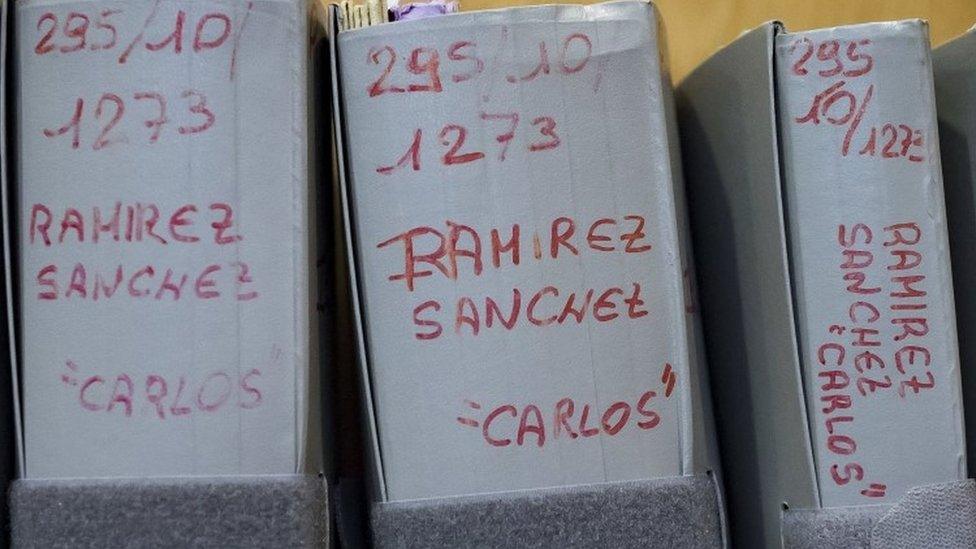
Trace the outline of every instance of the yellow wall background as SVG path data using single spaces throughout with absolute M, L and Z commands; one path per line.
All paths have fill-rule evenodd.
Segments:
M 674 81 L 678 82 L 691 70 L 715 51 L 734 39 L 743 31 L 769 20 L 781 20 L 789 30 L 801 30 L 846 24 L 913 18 L 923 18 L 929 20 L 932 45 L 936 46 L 960 34 L 976 24 L 976 0 L 656 0 L 667 30 L 668 46 Z M 462 9 L 471 10 L 546 3 L 546 0 L 460 0 Z M 554 2 L 591 3 L 587 1 L 550 0 Z

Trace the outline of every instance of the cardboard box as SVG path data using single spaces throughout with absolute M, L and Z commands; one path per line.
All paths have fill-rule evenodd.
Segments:
M 772 22 L 744 35 L 704 63 L 683 82 L 677 93 L 710 361 L 713 373 L 734 540 L 746 546 L 780 546 L 783 509 L 839 508 L 896 502 L 912 486 L 963 479 L 966 474 L 957 347 L 927 28 L 920 20 L 788 33 Z
M 339 32 L 339 21 L 332 20 L 337 137 L 357 317 L 376 501 L 393 501 L 696 474 L 718 466 L 710 438 L 707 384 L 701 367 L 676 132 L 656 9 L 644 2 L 616 2 L 587 6 L 550 6 L 471 12 Z
M 13 62 L 16 155 L 10 193 L 18 294 L 10 316 L 19 341 L 23 476 L 30 478 L 281 474 L 319 470 L 321 460 L 315 331 L 312 207 L 307 148 L 307 8 L 302 0 L 159 2 L 143 1 L 22 2 L 13 7 L 18 31 Z
M 952 258 L 961 362 L 968 365 L 976 362 L 976 296 L 970 287 L 971 281 L 976 279 L 976 202 L 973 197 L 976 184 L 976 60 L 976 27 L 965 34 L 932 51 L 934 79 L 937 103 L 950 243 Z M 967 442 L 970 448 L 976 447 L 976 376 L 971 368 L 962 368 L 962 374 Z M 976 453 L 968 452 L 968 468 L 971 473 L 976 470 Z

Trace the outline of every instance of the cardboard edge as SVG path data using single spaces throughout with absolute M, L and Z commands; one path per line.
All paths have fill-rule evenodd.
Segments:
M 976 24 L 972 27 L 936 47 L 932 48 L 932 54 L 933 60 L 944 57 L 948 54 L 967 50 L 972 48 L 970 42 L 976 39 Z
M 13 403 L 13 407 L 17 462 L 17 476 L 22 477 L 26 475 L 19 375 L 18 344 L 16 325 L 15 297 L 13 285 L 15 273 L 11 243 L 11 195 L 12 189 L 9 177 L 9 154 L 13 148 L 9 144 L 8 133 L 11 129 L 8 117 L 9 113 L 7 107 L 10 66 L 9 30 L 13 28 L 9 1 L 3 1 L 0 11 L 0 86 L 0 205 L 2 209 L 3 255 L 5 274 L 4 278 L 6 305 L 6 321 L 8 334 Z
M 798 391 L 801 401 L 801 413 L 804 419 L 807 447 L 807 464 L 813 476 L 817 507 L 822 507 L 822 500 L 820 478 L 816 460 L 816 443 L 810 418 L 811 414 L 804 375 L 804 358 L 799 329 L 797 299 L 790 241 L 790 225 L 785 188 L 788 181 L 783 152 L 784 143 L 780 112 L 778 72 L 776 66 L 776 36 L 788 34 L 785 25 L 778 22 L 773 25 L 769 44 L 770 52 L 769 71 L 772 84 L 771 95 L 771 102 L 773 110 L 775 151 L 775 160 L 778 182 L 776 190 L 779 205 L 778 214 L 780 226 L 783 232 L 782 247 L 781 251 L 784 262 L 783 268 L 787 274 L 787 283 L 791 299 L 789 303 L 790 315 L 793 320 L 792 343 L 796 351 L 796 360 Z M 789 509 L 789 502 L 783 502 L 784 509 Z
M 676 89 L 683 151 L 701 296 L 725 295 L 720 301 L 702 301 L 704 323 L 713 330 L 706 334 L 709 375 L 718 381 L 716 405 L 719 416 L 725 412 L 719 433 L 723 450 L 736 449 L 723 457 L 732 538 L 743 545 L 781 545 L 779 518 L 785 506 L 819 506 L 819 491 L 815 476 L 805 396 L 803 390 L 788 258 L 777 120 L 773 44 L 782 25 L 772 20 L 745 33 L 691 72 Z M 780 321 L 775 335 L 763 335 L 757 321 L 736 329 L 726 322 L 729 313 L 748 316 Z M 737 407 L 744 396 L 727 385 L 740 382 L 747 392 L 763 391 L 763 397 L 750 397 L 743 424 L 735 423 L 729 407 Z M 769 248 L 769 254 L 751 253 L 762 263 L 745 265 L 731 260 L 742 250 Z M 783 446 L 777 435 L 793 432 L 784 455 L 771 462 L 765 451 Z M 762 116 L 762 132 L 742 133 L 739 126 L 750 127 L 749 116 Z M 776 395 L 787 395 L 788 409 L 775 411 Z M 745 116 L 734 107 L 746 101 L 751 114 Z M 763 286 L 776 285 L 772 298 Z M 758 269 L 771 274 L 755 279 Z M 772 380 L 765 377 L 769 372 L 781 372 Z M 763 424 L 757 418 L 773 418 Z M 759 204 L 764 211 L 752 212 Z M 752 298 L 738 297 L 744 292 Z
M 478 24 L 508 24 L 515 20 L 522 19 L 531 20 L 536 15 L 542 13 L 555 13 L 566 18 L 561 20 L 573 21 L 577 18 L 596 17 L 610 6 L 621 6 L 625 9 L 642 9 L 650 5 L 659 15 L 655 0 L 596 0 L 586 3 L 576 3 L 565 0 L 548 2 L 517 4 L 507 4 L 496 7 L 455 12 L 422 19 L 425 25 L 432 26 L 431 30 L 443 28 L 459 28 L 470 23 L 474 19 L 486 19 Z M 413 32 L 411 25 L 418 23 L 419 19 L 410 19 L 403 21 L 389 21 L 385 23 L 346 29 L 339 28 L 343 33 L 354 32 L 357 37 L 373 34 L 379 35 L 390 32 L 390 25 L 395 24 L 393 34 Z M 342 11 L 337 7 L 337 21 L 341 21 Z M 512 11 L 518 14 L 513 20 Z M 329 2 L 332 0 L 315 0 Z
M 966 480 L 969 476 L 967 459 L 971 450 L 967 444 L 962 373 L 964 367 L 960 347 L 955 295 L 956 290 L 951 249 L 945 253 L 945 263 L 948 279 L 941 290 L 948 292 L 947 307 L 947 318 L 951 350 L 956 359 L 955 366 L 946 378 L 954 378 L 956 410 L 958 420 L 955 425 L 961 450 L 957 480 Z M 929 140 L 931 149 L 936 151 L 932 173 L 938 181 L 938 211 L 943 221 L 938 237 L 944 246 L 950 247 L 949 220 L 945 194 L 945 182 L 941 138 L 939 131 L 938 101 L 935 86 L 935 62 L 931 45 L 931 29 L 928 20 L 922 19 L 918 21 L 925 61 L 928 68 L 927 100 L 929 113 L 934 126 L 933 134 Z M 928 215 L 933 213 L 931 208 Z
M 698 301 L 696 290 L 694 256 L 686 194 L 673 81 L 671 80 L 666 24 L 657 7 L 649 3 L 653 12 L 656 32 L 655 37 L 660 52 L 659 75 L 660 82 L 659 97 L 665 123 L 665 142 L 668 151 L 669 191 L 674 209 L 674 225 L 680 261 L 677 274 L 683 287 L 680 311 L 685 328 L 684 351 L 688 366 L 686 389 L 687 397 L 683 403 L 682 436 L 682 474 L 715 473 L 721 480 L 720 463 L 713 414 L 700 314 L 695 305 Z
M 732 547 L 731 531 L 728 514 L 727 502 L 724 487 L 723 477 L 720 472 L 709 469 L 706 473 L 712 483 L 717 505 L 719 518 L 720 533 L 723 549 L 728 549 Z M 718 451 L 717 432 L 713 423 L 711 427 L 713 440 L 712 444 L 715 448 L 715 455 L 718 456 Z M 711 402 L 710 393 L 709 396 L 709 403 Z
M 657 7 L 651 1 L 642 2 L 648 10 L 650 41 L 657 49 L 655 73 L 659 85 L 655 93 L 661 116 L 665 126 L 663 142 L 667 149 L 668 160 L 663 166 L 666 172 L 664 196 L 668 197 L 670 209 L 673 213 L 670 229 L 675 238 L 675 250 L 678 260 L 671 268 L 670 276 L 680 281 L 681 294 L 677 301 L 682 328 L 676 331 L 678 337 L 677 346 L 684 366 L 679 373 L 687 382 L 681 383 L 679 389 L 681 397 L 678 425 L 680 475 L 689 475 L 699 472 L 696 457 L 698 452 L 697 443 L 699 423 L 698 414 L 695 414 L 696 392 L 700 390 L 695 369 L 702 366 L 695 363 L 693 352 L 694 334 L 693 326 L 685 312 L 687 304 L 684 290 L 683 273 L 691 252 L 684 225 L 685 216 L 679 211 L 683 203 L 683 187 L 679 144 L 676 132 L 676 116 L 673 111 L 673 104 L 666 35 L 663 19 Z
M 348 264 L 351 305 L 356 335 L 356 355 L 360 377 L 360 392 L 365 413 L 368 449 L 363 450 L 367 458 L 368 485 L 372 500 L 387 501 L 387 491 L 378 434 L 374 402 L 371 389 L 371 380 L 360 295 L 353 228 L 351 216 L 350 197 L 345 159 L 344 128 L 342 121 L 343 109 L 340 93 L 338 55 L 338 37 L 340 25 L 340 14 L 338 6 L 332 4 L 329 8 L 329 19 L 327 34 L 332 77 L 333 127 L 337 167 L 340 202 L 346 257 Z
M 302 134 L 297 142 L 295 155 L 300 156 L 295 174 L 304 178 L 295 182 L 296 197 L 303 196 L 305 208 L 300 211 L 300 222 L 305 231 L 296 231 L 296 248 L 306 251 L 296 269 L 297 276 L 296 309 L 299 313 L 300 329 L 295 332 L 303 349 L 307 349 L 307 355 L 298 365 L 304 365 L 303 402 L 296 401 L 298 412 L 296 419 L 305 425 L 299 426 L 297 433 L 303 433 L 299 440 L 305 445 L 298 448 L 296 474 L 322 474 L 325 466 L 325 442 L 323 434 L 324 404 L 320 386 L 324 368 L 322 342 L 318 336 L 321 319 L 316 306 L 320 301 L 317 249 L 320 236 L 317 222 L 319 175 L 317 171 L 317 151 L 313 117 L 316 109 L 313 103 L 314 88 L 312 58 L 316 29 L 308 0 L 298 0 L 294 3 L 299 41 L 293 52 L 301 68 L 296 74 L 294 99 L 300 116 L 293 124 Z
M 912 26 L 930 27 L 927 19 L 915 17 L 915 18 L 894 19 L 890 20 L 861 22 L 861 23 L 844 24 L 793 31 L 787 31 L 784 25 L 780 25 L 781 32 L 777 34 L 790 35 L 802 34 L 807 37 L 832 35 L 838 29 L 851 30 L 875 28 L 886 26 L 890 28 Z
M 972 101 L 976 89 L 976 26 L 930 52 L 938 118 L 938 136 L 941 159 L 953 282 L 955 293 L 955 308 L 962 386 L 962 398 L 967 451 L 967 465 L 970 476 L 976 471 L 976 374 L 965 367 L 976 355 L 976 340 L 972 337 L 976 326 L 976 309 L 971 291 L 966 290 L 976 271 L 976 200 L 974 194 L 976 179 L 976 108 Z
M 724 43 L 712 52 L 703 60 L 697 65 L 689 71 L 678 85 L 679 87 L 687 78 L 701 78 L 695 75 L 700 72 L 704 72 L 714 63 L 718 63 L 725 49 L 733 45 L 745 36 L 765 27 L 772 27 L 776 29 L 785 29 L 784 24 L 778 20 L 774 19 L 765 21 L 757 26 L 743 30 L 734 38 Z
M 293 473 L 299 474 L 311 465 L 310 439 L 313 422 L 310 395 L 308 391 L 312 375 L 313 359 L 311 334 L 312 322 L 308 303 L 314 297 L 310 292 L 313 273 L 309 272 L 307 265 L 311 251 L 306 247 L 311 235 L 308 212 L 314 205 L 307 189 L 312 182 L 308 179 L 309 158 L 307 148 L 308 137 L 307 124 L 309 110 L 307 85 L 308 57 L 302 47 L 306 44 L 307 25 L 306 10 L 302 9 L 305 0 L 295 0 L 289 3 L 293 8 L 290 14 L 298 43 L 291 45 L 289 61 L 300 70 L 292 72 L 292 131 L 293 139 L 290 190 L 294 201 L 293 210 L 298 219 L 298 225 L 293 230 L 292 238 L 293 258 L 293 286 L 296 290 L 292 298 L 294 310 L 293 323 L 295 357 L 294 402 L 295 440 Z M 307 178 L 303 186 L 301 179 L 303 175 Z M 306 233 L 301 232 L 304 226 Z

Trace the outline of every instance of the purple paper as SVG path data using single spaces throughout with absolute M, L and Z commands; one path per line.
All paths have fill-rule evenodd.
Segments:
M 449 1 L 433 0 L 435 1 L 424 3 L 409 3 L 392 7 L 389 10 L 391 21 L 401 21 L 419 19 L 438 16 L 450 13 L 455 13 L 459 11 L 458 1 Z

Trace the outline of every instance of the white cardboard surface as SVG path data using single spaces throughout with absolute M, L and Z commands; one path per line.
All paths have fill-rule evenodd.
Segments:
M 965 478 L 966 472 L 955 320 L 927 28 L 920 20 L 835 28 L 777 35 L 776 61 L 786 209 L 801 354 L 822 506 L 833 507 L 894 502 L 912 486 Z M 802 120 L 813 109 L 815 117 Z
M 584 7 L 562 6 L 499 10 L 372 27 L 341 33 L 337 39 L 347 173 L 369 368 L 387 500 L 397 500 L 674 475 L 693 472 L 693 431 L 704 428 L 701 418 L 690 417 L 692 355 L 678 226 L 668 135 L 654 9 L 646 3 L 621 2 Z M 470 254 L 458 253 L 456 269 L 447 254 L 451 241 L 449 221 L 477 231 L 481 265 L 479 273 Z M 422 227 L 413 241 L 415 254 L 435 254 L 432 262 L 413 265 L 432 274 L 415 277 L 412 290 L 405 281 L 405 231 Z M 590 287 L 595 291 L 582 321 L 546 322 L 575 291 L 577 308 Z M 576 222 L 571 241 L 578 255 L 559 245 L 553 259 L 551 229 L 561 216 Z M 511 252 L 500 252 L 497 268 L 493 259 L 491 230 L 497 229 L 500 245 L 510 241 L 514 224 L 519 224 L 520 261 L 514 266 Z M 620 287 L 624 295 L 608 294 L 618 317 L 604 322 L 594 320 L 593 305 L 607 288 Z M 517 287 L 521 306 L 513 328 L 506 330 L 497 314 L 488 328 L 486 298 L 492 299 L 509 320 Z M 626 254 L 620 237 L 639 228 L 633 215 L 644 218 L 643 237 L 630 247 L 652 246 L 651 250 Z M 467 137 L 455 156 L 474 153 L 449 166 L 444 161 L 463 125 Z M 607 422 L 613 427 L 629 409 L 629 416 L 612 436 L 599 426 L 602 414 L 616 404 Z M 613 252 L 589 248 L 585 236 L 598 219 L 614 219 L 593 229 L 597 245 L 615 247 Z M 440 91 L 418 91 L 421 86 L 435 87 L 427 71 L 436 50 Z M 476 245 L 471 231 L 460 229 L 455 249 L 473 251 Z M 525 315 L 532 298 L 548 285 L 554 288 L 537 300 L 536 326 Z M 564 423 L 557 420 L 557 402 L 571 398 L 574 408 Z M 635 282 L 641 288 L 633 319 L 623 298 L 632 296 Z M 540 131 L 549 122 L 539 117 L 551 117 L 560 145 Z M 651 418 L 638 408 L 661 418 L 651 429 L 637 426 Z M 408 150 L 418 134 L 417 169 Z M 473 308 L 478 310 L 478 335 L 473 334 Z M 458 302 L 466 319 L 457 323 Z M 539 64 L 544 47 L 549 64 Z M 649 390 L 656 395 L 639 404 Z
M 217 1 L 213 2 L 29 1 L 17 2 L 19 95 L 17 196 L 25 456 L 28 478 L 293 473 L 305 457 L 307 371 L 309 367 L 308 196 L 306 152 L 306 9 L 300 0 Z M 35 204 L 42 204 L 51 211 L 50 247 L 30 225 Z M 161 212 L 152 234 L 144 223 L 128 227 L 128 213 L 151 204 Z M 109 228 L 94 242 L 94 208 L 100 208 L 103 224 L 111 220 L 116 204 L 121 204 L 119 237 Z M 124 279 L 112 297 L 95 297 L 96 274 L 111 288 L 120 265 Z M 159 290 L 169 268 L 175 285 L 188 276 L 178 300 L 172 290 Z M 83 225 L 83 240 L 69 222 L 61 227 L 68 208 L 76 209 Z M 73 127 L 59 134 L 81 103 L 76 148 Z M 233 223 L 221 235 L 212 224 L 225 222 L 229 207 Z M 46 280 L 57 282 L 56 300 L 38 296 L 54 290 Z M 185 224 L 170 219 L 186 205 Z M 196 242 L 179 241 L 174 235 L 198 237 Z M 132 276 L 148 265 L 153 275 Z

